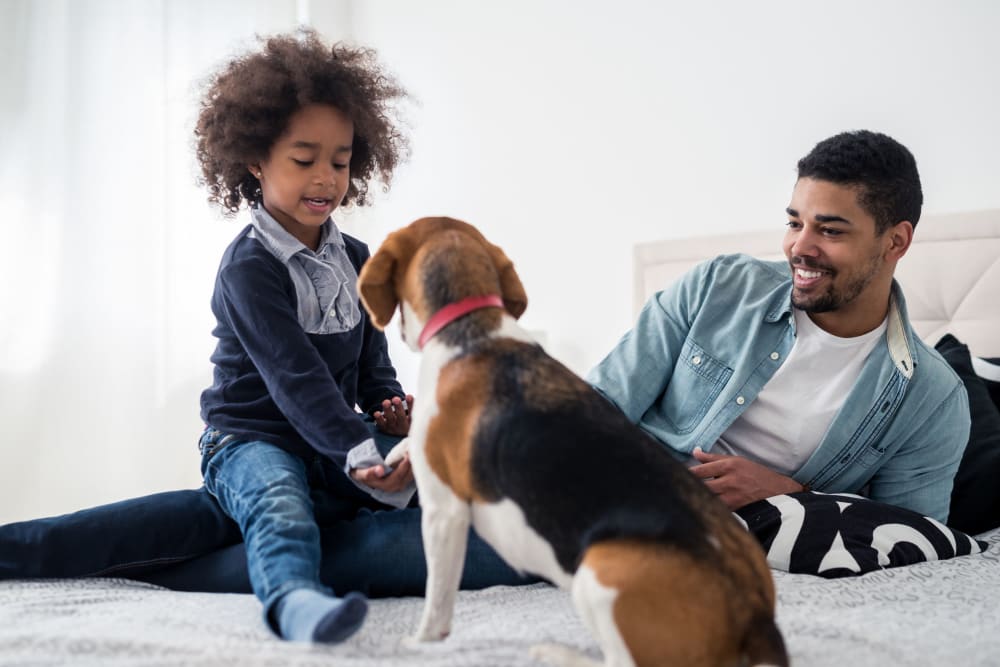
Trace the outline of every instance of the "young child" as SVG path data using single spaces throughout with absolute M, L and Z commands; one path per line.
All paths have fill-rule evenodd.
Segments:
M 347 638 L 362 625 L 368 606 L 360 592 L 337 598 L 319 581 L 320 539 L 314 509 L 334 507 L 342 515 L 371 501 L 404 507 L 415 489 L 407 459 L 390 472 L 375 444 L 373 429 L 354 408 L 357 404 L 383 433 L 402 437 L 408 430 L 413 397 L 403 394 L 388 356 L 385 336 L 373 327 L 359 304 L 355 285 L 359 269 L 369 254 L 366 245 L 340 232 L 330 216 L 342 204 L 365 204 L 372 180 L 387 182 L 407 146 L 392 118 L 392 105 L 406 94 L 379 66 L 370 50 L 325 45 L 314 31 L 268 38 L 261 49 L 234 59 L 210 81 L 196 126 L 197 155 L 211 199 L 232 214 L 247 202 L 252 221 L 223 253 L 212 300 L 218 343 L 213 356 L 214 384 L 202 393 L 202 417 L 207 426 L 199 442 L 205 486 L 240 527 L 245 542 L 250 579 L 269 625 L 284 639 L 333 643 Z

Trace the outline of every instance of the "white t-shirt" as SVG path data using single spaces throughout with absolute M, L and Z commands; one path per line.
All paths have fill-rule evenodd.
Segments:
M 843 338 L 832 335 L 819 327 L 801 309 L 793 308 L 796 328 L 796 340 L 788 356 L 751 404 L 722 435 L 713 449 L 712 453 L 738 455 L 757 462 L 788 477 L 802 467 L 818 446 L 855 383 L 867 357 L 881 338 L 887 326 L 886 321 L 872 331 L 857 337 Z

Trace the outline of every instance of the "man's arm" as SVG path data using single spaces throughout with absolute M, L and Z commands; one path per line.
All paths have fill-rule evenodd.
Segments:
M 626 333 L 608 354 L 587 376 L 588 382 L 622 411 L 632 423 L 639 423 L 646 411 L 662 396 L 670 381 L 678 358 L 698 309 L 698 287 L 710 272 L 710 263 L 706 262 L 696 267 L 647 301 L 632 329 Z

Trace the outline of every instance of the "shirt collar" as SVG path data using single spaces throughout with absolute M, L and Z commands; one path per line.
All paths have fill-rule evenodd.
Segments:
M 897 281 L 893 278 L 886 336 L 890 354 L 897 369 L 908 379 L 912 378 L 916 361 L 914 352 L 917 348 L 915 335 L 909 322 L 905 300 L 901 289 Z
M 321 226 L 321 240 L 316 254 L 281 226 L 279 222 L 265 210 L 263 206 L 258 205 L 250 207 L 251 217 L 251 222 L 257 237 L 279 261 L 286 265 L 290 258 L 296 254 L 304 251 L 311 255 L 323 254 L 325 246 L 334 246 L 343 249 L 345 244 L 342 234 L 330 217 Z

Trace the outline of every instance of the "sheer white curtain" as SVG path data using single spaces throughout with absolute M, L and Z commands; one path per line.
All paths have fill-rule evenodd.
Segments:
M 290 29 L 308 16 L 309 2 L 269 0 L 0 0 L 0 301 L 0 523 L 64 511 L 147 492 L 199 485 L 196 441 L 199 433 L 198 398 L 211 377 L 212 321 L 208 304 L 219 255 L 245 219 L 225 220 L 207 204 L 198 185 L 191 141 L 200 81 L 228 55 L 253 43 L 254 34 Z M 349 3 L 325 3 L 327 20 L 340 10 L 349 18 Z

